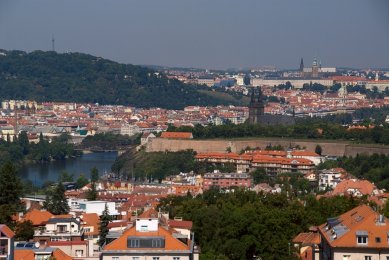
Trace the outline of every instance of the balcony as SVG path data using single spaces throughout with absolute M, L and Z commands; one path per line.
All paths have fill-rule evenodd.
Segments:
M 55 236 L 82 236 L 84 232 L 84 229 L 82 228 L 79 230 L 71 230 L 73 231 L 65 230 L 35 230 L 34 234 L 34 238 L 36 236 L 50 236 L 48 237 Z

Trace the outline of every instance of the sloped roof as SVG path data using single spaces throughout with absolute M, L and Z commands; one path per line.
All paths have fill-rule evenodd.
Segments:
M 374 184 L 366 180 L 348 179 L 350 180 L 344 180 L 339 183 L 338 184 L 335 188 L 332 194 L 336 195 L 337 194 L 342 194 L 347 193 L 349 189 L 354 189 L 358 190 L 364 195 L 372 195 L 373 192 L 376 188 Z
M 193 225 L 192 221 L 176 220 L 169 220 L 169 227 L 176 228 L 185 229 L 189 229 L 189 230 L 191 229 Z
M 34 226 L 38 226 L 43 225 L 51 218 L 54 216 L 53 214 L 48 211 L 44 210 L 42 211 L 35 209 L 33 209 L 26 213 L 26 214 L 23 219 L 25 221 L 30 221 L 32 222 Z
M 0 232 L 2 233 L 9 238 L 13 238 L 15 235 L 13 231 L 6 225 L 4 224 L 0 224 Z
M 366 205 L 361 205 L 341 215 L 337 218 L 330 219 L 319 227 L 319 231 L 324 239 L 333 247 L 358 247 L 356 236 L 362 233 L 368 235 L 368 244 L 362 246 L 365 248 L 389 248 L 389 243 L 388 245 L 387 240 L 389 229 L 389 222 L 387 218 L 383 218 L 383 222 L 379 223 L 379 214 Z M 336 238 L 333 237 L 333 230 L 337 234 Z M 325 228 L 328 227 L 328 230 Z
M 97 213 L 83 213 L 82 216 L 83 226 L 93 226 L 93 232 L 86 232 L 86 235 L 95 235 L 99 234 L 99 221 L 100 223 L 99 216 L 98 217 Z
M 158 231 L 150 232 L 141 232 L 137 231 L 135 226 L 126 230 L 120 237 L 104 247 L 103 252 L 113 250 L 115 251 L 120 250 L 128 251 L 137 250 L 142 250 L 142 248 L 128 248 L 127 243 L 127 239 L 129 236 L 134 237 L 134 236 L 145 237 L 161 237 L 161 236 L 165 238 L 165 245 L 164 250 L 175 251 L 190 250 L 190 246 L 188 245 L 173 237 L 172 233 L 164 228 L 158 225 Z M 160 250 L 162 248 L 147 248 L 147 251 Z
M 14 259 L 32 260 L 35 260 L 35 255 L 33 250 L 29 249 L 18 249 L 14 250 Z

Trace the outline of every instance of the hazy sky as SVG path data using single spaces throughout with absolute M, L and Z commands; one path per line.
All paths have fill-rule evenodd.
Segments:
M 274 65 L 281 68 L 298 68 L 301 56 L 309 65 L 315 56 L 320 58 L 324 66 L 389 67 L 389 0 L 190 0 L 33 0 L 0 0 L 0 49 L 38 50 L 50 50 L 52 33 L 55 37 L 56 51 L 60 52 L 71 51 L 84 52 L 125 63 L 210 68 L 227 68 L 254 67 L 264 65 Z

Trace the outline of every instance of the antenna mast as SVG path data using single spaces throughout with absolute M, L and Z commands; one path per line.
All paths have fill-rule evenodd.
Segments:
M 52 51 L 55 52 L 55 39 L 53 34 L 52 37 Z

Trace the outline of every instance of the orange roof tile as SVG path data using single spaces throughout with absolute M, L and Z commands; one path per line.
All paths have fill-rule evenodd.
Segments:
M 363 232 L 368 238 L 368 243 L 362 247 L 367 248 L 389 248 L 389 244 L 386 243 L 389 230 L 389 222 L 387 218 L 383 219 L 383 223 L 378 223 L 379 214 L 366 205 L 361 205 L 341 215 L 337 218 L 338 224 L 334 224 L 334 226 L 329 226 L 328 230 L 326 229 L 327 223 L 323 224 L 319 227 L 319 231 L 324 239 L 333 247 L 344 247 L 348 248 L 353 247 L 358 247 L 356 236 L 358 232 Z M 332 238 L 332 229 L 343 230 L 336 235 L 336 239 Z
M 161 236 L 165 238 L 165 246 L 164 250 L 169 250 L 173 251 L 178 250 L 188 250 L 190 249 L 189 245 L 188 245 L 173 237 L 172 232 L 165 229 L 158 225 L 158 231 L 152 232 L 141 232 L 137 231 L 135 226 L 125 230 L 122 236 L 112 242 L 104 247 L 103 251 L 116 250 L 127 250 L 129 251 L 134 250 L 138 250 L 141 248 L 128 248 L 127 243 L 127 236 L 138 236 L 142 237 L 145 236 L 150 237 L 157 236 Z M 147 248 L 148 251 L 161 250 L 160 248 Z
M 82 216 L 82 220 L 83 224 L 84 227 L 88 226 L 92 226 L 93 227 L 93 231 L 89 232 L 85 232 L 86 235 L 95 235 L 99 234 L 99 225 L 100 221 L 99 216 L 95 213 L 84 213 L 80 216 Z
M 54 216 L 53 214 L 48 211 L 44 210 L 41 211 L 36 209 L 33 209 L 26 213 L 26 214 L 23 219 L 25 221 L 31 221 L 35 227 L 36 226 L 44 225 L 44 222 L 49 221 L 47 220 Z
M 2 233 L 9 238 L 13 238 L 15 235 L 13 231 L 6 225 L 2 224 L 0 224 L 0 232 Z
M 35 258 L 35 255 L 33 251 L 34 250 L 22 250 L 16 249 L 18 250 L 14 250 L 14 259 L 32 260 L 36 259 Z

